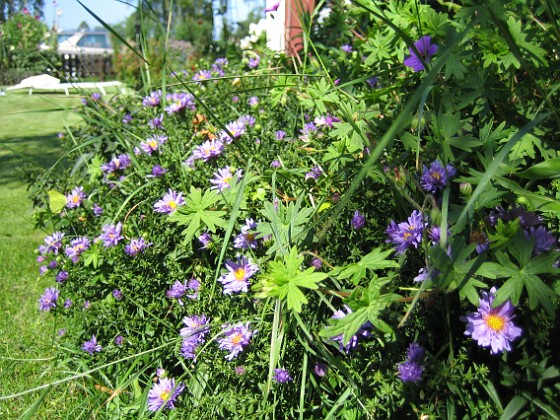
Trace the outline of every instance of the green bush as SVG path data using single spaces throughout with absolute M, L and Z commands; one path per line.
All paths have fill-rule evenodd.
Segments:
M 552 9 L 528 2 L 479 4 L 469 1 L 434 7 L 408 0 L 370 4 L 336 5 L 320 26 L 306 27 L 308 39 L 298 69 L 284 67 L 287 58 L 264 52 L 259 63 L 200 59 L 190 69 L 169 68 L 168 83 L 134 96 L 84 97 L 81 111 L 88 124 L 67 134 L 68 157 L 76 163 L 65 176 L 37 182 L 37 225 L 51 232 L 39 252 L 43 274 L 53 276 L 53 287 L 40 298 L 40 307 L 59 315 L 62 329 L 57 363 L 90 379 L 92 389 L 109 389 L 110 395 L 92 392 L 92 401 L 110 417 L 144 418 L 150 411 L 173 401 L 179 417 L 399 418 L 413 416 L 480 418 L 558 416 L 559 347 L 554 341 L 560 291 L 558 237 L 560 206 L 558 139 L 559 127 L 553 45 L 558 42 Z M 337 41 L 327 36 L 335 27 L 340 35 Z

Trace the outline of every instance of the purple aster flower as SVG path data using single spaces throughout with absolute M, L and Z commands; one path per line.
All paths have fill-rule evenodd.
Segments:
M 412 361 L 407 360 L 404 362 L 398 364 L 398 371 L 399 371 L 398 375 L 400 379 L 404 382 L 418 383 L 421 379 L 424 368 L 423 366 L 417 363 Z
M 48 269 L 53 269 L 57 267 L 58 267 L 58 262 L 55 260 L 51 260 L 48 264 L 48 266 L 47 264 Z
M 80 98 L 80 101 L 82 105 L 86 106 L 88 104 L 88 100 L 84 97 Z
M 230 144 L 234 139 L 238 138 L 245 133 L 246 129 L 245 125 L 242 121 L 238 120 L 237 121 L 229 122 L 225 127 L 231 134 L 231 136 L 224 130 L 220 132 L 219 137 L 223 143 Z
M 525 237 L 528 240 L 533 240 L 534 242 L 533 255 L 538 255 L 544 252 L 550 251 L 557 241 L 556 237 L 543 226 L 536 227 L 532 226 L 527 230 L 524 231 Z
M 73 189 L 71 193 L 67 194 L 66 197 L 66 206 L 69 208 L 75 208 L 79 207 L 82 202 L 86 197 L 86 195 L 83 189 L 84 188 L 80 186 Z
M 55 288 L 46 288 L 43 295 L 39 298 L 39 310 L 44 311 L 49 311 L 52 309 L 56 308 L 56 303 L 59 296 L 60 291 Z
M 65 335 L 66 331 L 65 329 L 59 329 L 57 333 L 58 336 L 61 337 Z
M 366 82 L 370 88 L 374 88 L 377 84 L 378 83 L 378 79 L 377 77 L 373 77 L 368 79 L 367 78 Z
M 351 224 L 353 228 L 353 229 L 358 230 L 362 229 L 364 227 L 365 223 L 366 220 L 365 215 L 361 214 L 358 210 L 356 210 L 351 220 Z
M 62 283 L 66 281 L 68 277 L 68 272 L 63 270 L 59 272 L 56 277 L 56 281 L 59 283 Z
M 162 97 L 162 91 L 160 90 L 156 90 L 158 91 L 151 92 L 149 96 L 143 98 L 143 106 L 146 107 L 154 107 L 159 105 Z
M 317 362 L 314 367 L 314 372 L 317 376 L 322 377 L 323 377 L 327 374 L 328 370 L 328 366 L 325 364 L 321 362 Z
M 255 96 L 253 96 L 249 98 L 248 102 L 249 106 L 254 107 L 256 107 L 259 103 L 259 98 Z
M 282 140 L 286 136 L 286 132 L 282 130 L 279 130 L 275 132 L 275 136 L 277 140 Z
M 156 178 L 162 177 L 167 171 L 168 170 L 159 165 L 155 165 L 152 167 L 152 171 L 150 176 Z
M 243 123 L 246 126 L 252 127 L 255 123 L 256 121 L 255 117 L 254 117 L 250 115 L 242 115 L 244 116 L 240 117 L 238 121 Z
M 85 237 L 79 237 L 71 241 L 70 246 L 65 249 L 65 253 L 67 257 L 71 259 L 73 263 L 77 263 L 80 255 L 90 247 L 90 242 L 88 238 L 84 236 Z
M 243 366 L 236 366 L 234 370 L 234 371 L 236 374 L 241 376 L 245 374 L 246 372 L 246 368 Z
M 155 151 L 160 151 L 160 146 L 166 143 L 169 137 L 162 135 L 155 135 L 151 137 L 140 143 L 140 147 L 146 154 L 151 155 Z
M 346 45 L 342 45 L 341 48 L 342 51 L 348 54 L 348 53 L 352 53 L 353 49 L 351 45 L 349 44 L 344 44 Z
M 200 70 L 193 76 L 192 80 L 195 81 L 201 82 L 212 78 L 212 74 L 210 70 Z
M 119 289 L 114 289 L 112 292 L 112 296 L 118 301 L 120 301 L 123 297 L 123 292 Z
M 198 239 L 202 246 L 200 249 L 208 249 L 208 248 L 213 241 L 212 237 L 209 232 L 205 232 L 199 236 Z
M 148 247 L 152 245 L 152 243 L 146 243 L 144 239 L 142 238 L 134 238 L 130 240 L 129 244 L 125 245 L 124 252 L 128 255 L 132 257 L 136 256 L 140 253 L 144 253 L 144 252 Z
M 103 208 L 97 204 L 95 203 L 94 203 L 92 208 L 93 210 L 94 216 L 98 217 L 102 215 L 103 213 Z
M 241 233 L 236 236 L 234 240 L 234 248 L 243 249 L 250 249 L 248 248 L 256 249 L 258 245 L 258 242 L 256 238 L 259 234 L 259 232 L 256 232 L 257 225 L 252 218 L 247 218 L 246 223 L 241 229 Z
M 527 211 L 524 206 L 514 207 L 510 210 L 505 210 L 502 206 L 495 207 L 497 212 L 491 211 L 487 219 L 490 226 L 494 227 L 499 219 L 505 222 L 509 222 L 519 218 L 519 226 L 524 229 L 528 229 L 533 226 L 539 226 L 542 222 L 542 218 L 533 212 Z
M 444 168 L 438 159 L 431 163 L 429 170 L 424 164 L 420 184 L 424 190 L 433 194 L 442 189 L 447 185 L 448 180 L 455 176 L 456 172 L 455 168 L 449 164 Z
M 281 162 L 278 160 L 273 160 L 271 163 L 271 167 L 276 168 L 282 167 L 281 166 Z
M 323 263 L 321 259 L 316 257 L 312 259 L 311 264 L 314 268 L 319 269 L 322 267 Z
M 155 130 L 163 128 L 163 118 L 164 118 L 163 114 L 160 114 L 160 116 L 157 116 L 152 119 L 148 121 L 148 124 L 151 129 Z
M 254 69 L 258 67 L 261 59 L 259 55 L 255 55 L 255 57 L 253 57 L 248 60 L 248 64 L 247 64 L 249 68 Z
M 205 163 L 212 158 L 220 155 L 223 151 L 224 146 L 221 141 L 216 139 L 212 139 L 203 143 L 203 144 L 196 147 L 192 154 L 193 159 L 202 159 Z
M 40 267 L 39 270 L 40 275 L 42 276 L 46 274 L 48 270 L 48 267 L 45 265 L 44 265 Z
M 123 117 L 122 122 L 124 124 L 130 124 L 128 123 L 132 122 L 132 116 L 129 114 L 127 114 Z
M 285 383 L 289 382 L 293 380 L 286 369 L 278 368 L 277 368 L 273 377 L 274 380 L 278 383 Z
M 148 394 L 148 410 L 153 411 L 157 411 L 164 408 L 171 409 L 175 408 L 174 404 L 178 396 L 182 393 L 186 386 L 180 383 L 176 385 L 174 378 L 164 378 L 155 383 L 154 383 Z
M 101 165 L 101 170 L 106 173 L 112 173 L 118 170 L 123 170 L 130 166 L 131 162 L 130 158 L 127 154 L 123 154 L 117 157 L 113 157 L 108 163 Z
M 98 344 L 95 335 L 92 335 L 92 339 L 85 342 L 84 342 L 82 346 L 82 350 L 90 354 L 91 356 L 95 352 L 101 352 L 102 350 L 102 346 Z
M 177 193 L 169 188 L 168 193 L 166 193 L 161 200 L 157 201 L 154 205 L 154 211 L 160 213 L 166 214 L 170 214 L 174 212 L 178 208 L 186 203 L 182 197 L 182 193 Z
M 91 308 L 91 302 L 89 301 L 85 301 L 83 307 L 84 305 L 84 309 L 86 309 L 86 310 Z
M 431 269 L 427 267 L 420 269 L 417 276 L 412 280 L 415 282 L 422 282 L 426 280 L 434 278 L 435 276 L 439 274 L 439 271 L 432 268 L 432 269 Z
M 120 346 L 124 343 L 124 337 L 121 335 L 119 335 L 114 339 L 115 345 Z
M 413 47 L 409 48 L 410 56 L 406 57 L 403 62 L 405 66 L 412 67 L 413 71 L 418 72 L 425 69 L 425 64 L 428 63 L 430 58 L 437 52 L 438 46 L 431 43 L 431 36 L 424 36 L 414 43 L 416 50 Z M 417 54 L 416 49 L 418 52 Z
M 59 250 L 62 248 L 62 240 L 65 234 L 62 232 L 57 231 L 50 235 L 46 236 L 44 240 L 45 246 L 38 247 L 42 255 L 49 253 L 53 253 L 53 254 L 57 255 Z
M 405 250 L 412 246 L 416 248 L 419 246 L 422 240 L 422 235 L 424 226 L 422 213 L 415 209 L 408 219 L 408 222 L 402 222 L 397 225 L 394 221 L 392 221 L 386 231 L 390 238 L 385 242 L 389 243 L 391 242 L 394 244 L 398 255 L 403 254 Z
M 245 325 L 241 324 L 232 325 L 228 324 L 222 326 L 222 333 L 225 337 L 218 340 L 220 350 L 228 350 L 230 352 L 225 356 L 226 360 L 230 361 L 238 356 L 250 342 L 251 336 L 257 332 L 249 330 L 250 323 L 248 321 Z
M 214 173 L 214 178 L 209 181 L 214 185 L 210 189 L 217 189 L 220 193 L 223 189 L 231 187 L 231 183 L 234 178 L 240 179 L 242 175 L 242 170 L 238 170 L 233 173 L 231 166 L 227 166 Z
M 209 321 L 205 315 L 198 316 L 197 314 L 192 316 L 183 318 L 183 322 L 187 326 L 181 329 L 180 334 L 184 338 L 182 342 L 181 355 L 187 359 L 196 359 L 196 351 L 199 346 L 204 343 L 204 337 L 209 331 Z
M 182 93 L 173 93 L 166 96 L 167 101 L 169 105 L 165 107 L 165 111 L 170 115 L 184 111 L 185 109 L 194 110 L 196 109 L 194 98 L 190 93 L 180 92 Z
M 416 383 L 420 381 L 422 373 L 423 373 L 424 367 L 420 364 L 424 356 L 425 352 L 424 348 L 417 343 L 413 342 L 409 346 L 407 350 L 407 356 L 405 362 L 398 364 L 399 378 L 404 382 L 409 382 Z
M 277 0 L 272 4 L 266 8 L 265 8 L 264 12 L 266 13 L 275 12 L 278 10 L 280 4 L 280 0 Z
M 472 339 L 477 340 L 479 346 L 491 348 L 491 354 L 498 354 L 505 350 L 511 351 L 510 343 L 522 335 L 522 331 L 520 327 L 515 326 L 512 320 L 515 316 L 513 314 L 515 308 L 510 299 L 495 308 L 491 307 L 495 296 L 496 288 L 491 288 L 490 293 L 482 292 L 482 298 L 480 298 L 478 310 L 461 318 L 461 320 L 467 323 L 465 334 L 472 337 Z
M 343 334 L 336 336 L 330 338 L 339 343 L 339 349 L 341 352 L 344 351 L 348 354 L 351 350 L 355 349 L 358 345 L 358 336 L 367 337 L 371 335 L 369 328 L 371 327 L 371 323 L 368 321 L 362 325 L 356 333 L 356 334 L 351 337 L 348 343 L 344 346 L 344 339 Z M 332 318 L 336 319 L 340 319 L 353 312 L 352 311 L 351 308 L 345 305 L 346 313 L 341 310 L 337 310 L 334 314 Z
M 94 101 L 99 101 L 101 98 L 101 94 L 97 92 L 95 92 L 91 94 L 91 99 Z
M 115 225 L 111 224 L 107 224 L 102 227 L 102 234 L 98 238 L 98 240 L 101 240 L 106 248 L 113 247 L 117 245 L 120 240 L 124 239 L 121 233 L 122 228 L 122 224 L 123 223 L 119 222 Z
M 227 294 L 243 292 L 248 292 L 249 280 L 260 268 L 250 260 L 243 257 L 238 257 L 237 263 L 228 259 L 225 265 L 229 272 L 221 276 L 218 280 L 224 287 L 223 293 Z
M 312 170 L 306 173 L 305 178 L 305 180 L 311 179 L 316 180 L 322 175 L 323 175 L 323 170 L 319 167 L 321 166 L 315 165 Z
M 186 281 L 183 283 L 179 282 L 181 281 L 176 281 L 166 293 L 167 298 L 172 298 L 179 299 L 183 297 L 186 293 L 187 292 L 187 288 Z
M 70 309 L 68 308 L 72 307 L 73 303 L 71 299 L 67 298 L 67 300 L 66 298 L 63 306 L 66 309 Z

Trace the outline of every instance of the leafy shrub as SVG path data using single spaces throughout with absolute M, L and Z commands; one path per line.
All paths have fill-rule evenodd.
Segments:
M 418 415 L 476 418 L 558 415 L 558 350 L 552 339 L 558 332 L 558 223 L 559 207 L 557 98 L 550 47 L 556 41 L 551 11 L 528 2 L 454 3 L 449 10 L 411 2 L 392 1 L 380 4 L 335 5 L 325 24 L 328 29 L 344 25 L 338 43 L 321 34 L 321 28 L 306 28 L 317 39 L 302 55 L 303 65 L 296 70 L 282 68 L 271 53 L 250 62 L 200 60 L 183 73 L 174 68 L 173 82 L 137 96 L 86 97 L 82 109 L 87 126 L 68 133 L 68 157 L 76 162 L 66 176 L 47 180 L 48 188 L 39 188 L 36 223 L 52 233 L 39 251 L 43 269 L 58 282 L 41 297 L 40 307 L 60 315 L 66 329 L 59 340 L 59 362 L 90 377 L 93 385 L 110 389 L 111 397 L 103 407 L 107 415 L 143 417 L 151 410 L 174 409 L 190 417 L 399 417 Z

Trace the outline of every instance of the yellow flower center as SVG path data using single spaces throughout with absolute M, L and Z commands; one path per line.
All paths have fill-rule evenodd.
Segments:
M 72 198 L 73 203 L 78 203 L 80 199 L 80 197 L 76 195 Z
M 157 143 L 155 140 L 151 140 L 147 142 L 149 143 L 148 144 L 151 148 L 156 149 L 158 144 Z
M 484 319 L 484 321 L 488 327 L 496 332 L 501 332 L 505 327 L 505 319 L 499 315 L 495 314 L 488 314 Z
M 246 271 L 243 267 L 241 267 L 234 271 L 234 273 L 235 279 L 238 281 L 242 281 L 245 279 Z
M 243 337 L 241 333 L 238 333 L 231 337 L 231 343 L 235 345 L 237 345 L 241 342 Z
M 231 181 L 233 178 L 233 176 L 229 176 L 224 178 L 223 177 L 223 182 L 229 185 Z
M 174 200 L 170 200 L 168 204 L 169 207 L 173 209 L 176 209 L 177 207 L 177 205 L 175 201 Z
M 160 397 L 163 401 L 167 401 L 169 398 L 170 397 L 170 393 L 167 391 L 163 391 L 160 395 Z

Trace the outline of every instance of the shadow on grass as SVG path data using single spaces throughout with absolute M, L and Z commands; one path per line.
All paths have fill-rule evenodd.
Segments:
M 56 134 L 49 135 L 22 137 L 0 140 L 0 185 L 5 185 L 14 182 L 20 183 L 25 180 L 25 174 L 30 172 L 37 173 L 48 169 L 53 166 L 63 154 L 63 149 L 61 143 Z

